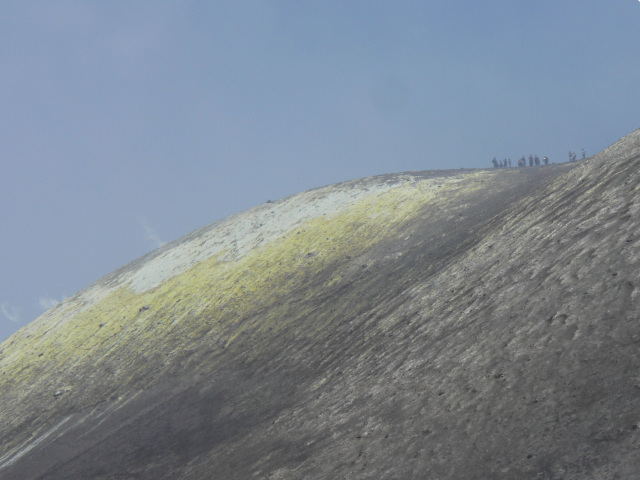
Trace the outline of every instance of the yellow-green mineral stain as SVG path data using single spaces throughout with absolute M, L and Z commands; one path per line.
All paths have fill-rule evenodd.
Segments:
M 5 343 L 0 361 L 0 385 L 5 382 L 16 382 L 36 388 L 40 378 L 52 375 L 59 379 L 66 379 L 66 374 L 87 364 L 97 364 L 111 357 L 124 366 L 145 352 L 162 351 L 168 363 L 175 352 L 206 335 L 207 340 L 221 348 L 228 346 L 246 329 L 260 331 L 283 328 L 287 322 L 280 314 L 268 319 L 258 314 L 296 288 L 302 288 L 324 268 L 347 257 L 359 255 L 381 240 L 395 235 L 398 227 L 404 224 L 430 204 L 443 206 L 456 198 L 459 193 L 481 188 L 488 174 L 481 172 L 458 177 L 407 182 L 363 197 L 338 214 L 317 217 L 284 234 L 281 238 L 253 250 L 237 260 L 222 261 L 225 252 L 211 257 L 149 291 L 137 294 L 124 285 L 89 308 L 76 313 L 63 308 L 59 313 L 67 318 L 58 327 L 49 331 L 31 331 L 32 339 L 20 342 L 18 334 L 13 345 Z M 327 286 L 340 279 L 333 277 L 326 281 Z

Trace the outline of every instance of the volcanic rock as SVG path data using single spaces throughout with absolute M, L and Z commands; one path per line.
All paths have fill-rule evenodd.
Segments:
M 0 478 L 5 479 L 303 479 L 633 479 L 640 470 L 640 192 L 640 129 L 588 160 L 533 168 L 409 172 L 371 177 L 320 188 L 264 204 L 194 232 L 123 267 L 49 311 L 0 344 Z

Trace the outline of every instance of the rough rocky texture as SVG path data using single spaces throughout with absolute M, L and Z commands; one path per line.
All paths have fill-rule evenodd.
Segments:
M 636 131 L 591 159 L 579 163 L 524 169 L 418 172 L 374 177 L 317 189 L 261 206 L 197 231 L 118 270 L 36 320 L 0 345 L 0 479 L 344 478 L 541 479 L 633 479 L 640 470 L 640 227 L 640 131 Z

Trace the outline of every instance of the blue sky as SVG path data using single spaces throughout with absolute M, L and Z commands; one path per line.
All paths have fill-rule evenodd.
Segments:
M 121 1 L 4 1 L 0 14 L 0 271 L 0 339 L 6 337 L 54 304 L 157 246 L 233 213 L 310 188 L 364 176 L 410 170 L 489 167 L 492 157 L 515 159 L 528 154 L 547 155 L 554 162 L 566 162 L 569 150 L 593 154 L 640 126 L 640 4 L 637 0 L 443 1 Z

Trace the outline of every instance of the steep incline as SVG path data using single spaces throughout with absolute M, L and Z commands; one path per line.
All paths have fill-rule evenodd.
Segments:
M 640 395 L 639 251 L 640 132 L 635 132 L 585 163 L 524 170 L 423 172 L 375 177 L 318 189 L 261 206 L 198 231 L 119 270 L 38 319 L 0 345 L 0 477 L 5 478 L 523 478 L 629 478 L 640 469 Z

